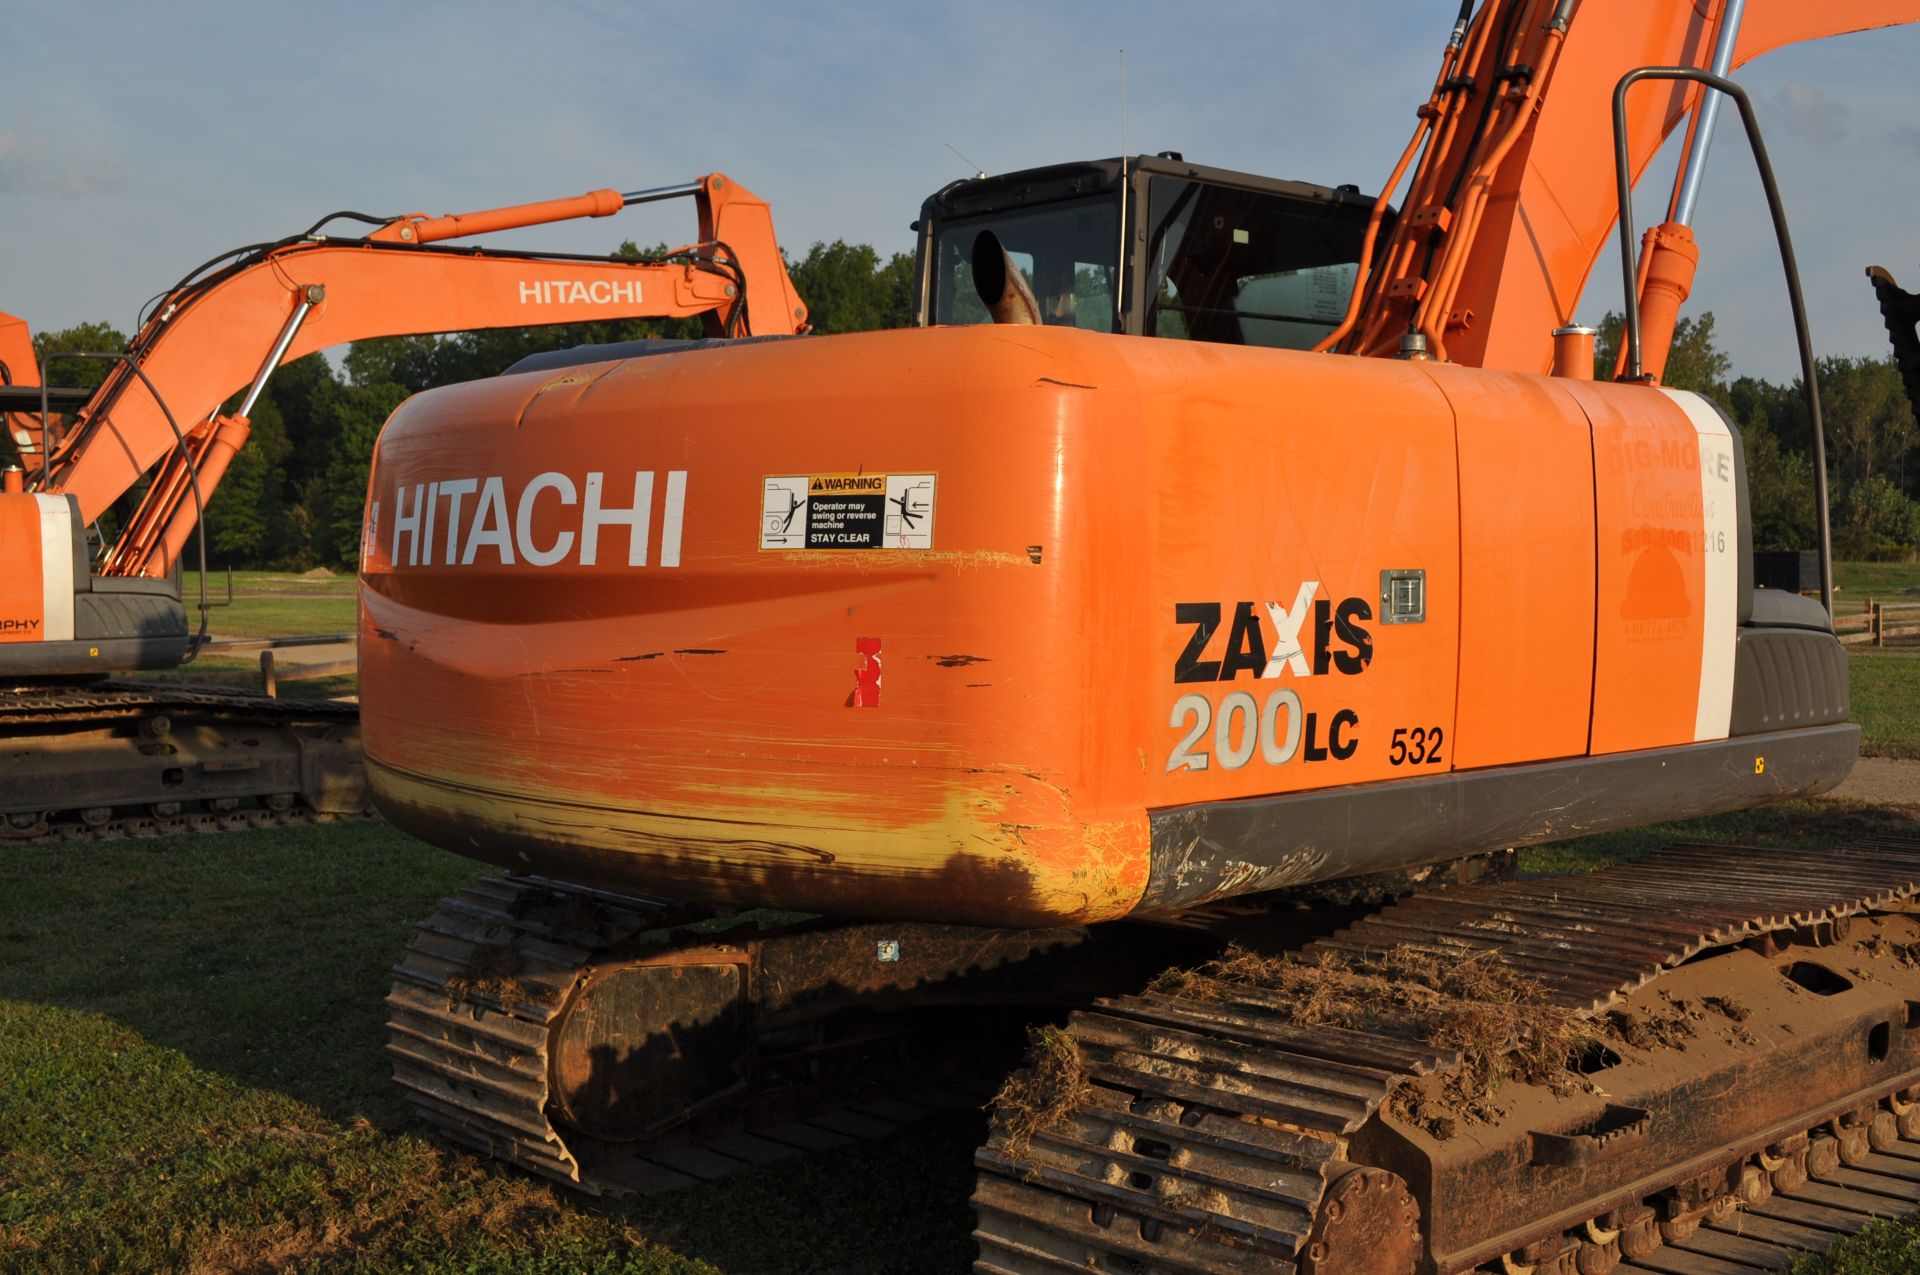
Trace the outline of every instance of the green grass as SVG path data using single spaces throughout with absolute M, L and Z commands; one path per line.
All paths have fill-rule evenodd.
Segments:
M 1853 720 L 1863 728 L 1862 749 L 1868 754 L 1891 757 L 1920 758 L 1920 646 L 1878 650 L 1854 647 L 1849 658 Z
M 1842 1238 L 1835 1247 L 1822 1256 L 1802 1258 L 1791 1267 L 1792 1275 L 1911 1275 L 1920 1269 L 1920 1216 L 1912 1216 L 1896 1221 L 1872 1221 L 1861 1234 Z
M 384 824 L 370 823 L 0 852 L 0 1271 L 343 1269 L 432 1271 L 833 1272 L 964 1271 L 969 1261 L 970 1152 L 985 1130 L 978 1112 L 949 1117 L 877 1145 L 851 1148 L 623 1208 L 596 1205 L 424 1138 L 390 1080 L 382 1051 L 387 970 L 435 899 L 486 871 L 478 864 L 425 847 Z
M 1920 563 L 1835 562 L 1834 567 L 1835 585 L 1841 599 L 1841 609 L 1859 609 L 1868 596 L 1890 601 L 1907 601 L 1920 602 Z
M 1852 840 L 1875 836 L 1920 836 L 1920 823 L 1909 812 L 1827 799 L 1790 802 L 1710 817 L 1634 828 L 1532 847 L 1521 852 L 1519 868 L 1528 873 L 1585 872 L 1643 857 L 1676 842 L 1715 842 L 1766 848 L 1828 848 Z
M 356 578 L 350 573 L 316 576 L 266 572 L 237 571 L 233 573 L 233 604 L 215 606 L 209 613 L 209 631 L 224 637 L 272 637 L 354 632 L 357 621 Z M 191 572 L 182 581 L 182 591 L 192 624 L 198 625 L 198 578 Z M 226 573 L 210 573 L 207 582 L 209 602 L 224 603 L 226 596 Z
M 216 606 L 209 612 L 208 631 L 218 638 L 256 638 L 346 634 L 350 642 L 357 628 L 357 581 L 350 573 L 318 576 L 265 572 L 235 571 L 232 580 L 233 604 Z M 258 652 L 229 654 L 207 653 L 178 670 L 132 674 L 140 678 L 178 676 L 190 680 L 257 689 L 262 685 Z M 284 674 L 290 662 L 299 663 L 303 653 L 296 649 L 276 652 L 282 676 L 277 679 L 277 693 L 284 698 L 328 698 L 351 695 L 357 692 L 357 677 L 351 673 L 315 679 L 289 679 Z M 182 583 L 191 627 L 199 626 L 197 576 L 189 574 Z M 208 599 L 224 604 L 228 595 L 226 573 L 209 573 Z M 334 663 L 336 657 L 330 654 L 320 662 Z

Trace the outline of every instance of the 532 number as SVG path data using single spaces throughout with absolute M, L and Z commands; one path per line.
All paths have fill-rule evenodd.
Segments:
M 1392 734 L 1388 759 L 1394 766 L 1442 763 L 1443 759 L 1441 752 L 1444 736 L 1443 728 L 1435 727 L 1398 728 Z

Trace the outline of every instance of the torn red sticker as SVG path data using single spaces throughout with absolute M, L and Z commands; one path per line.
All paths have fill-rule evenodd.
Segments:
M 856 638 L 856 650 L 860 657 L 860 663 L 856 673 L 856 685 L 852 701 L 853 707 L 875 707 L 879 706 L 882 680 L 881 639 L 876 637 Z

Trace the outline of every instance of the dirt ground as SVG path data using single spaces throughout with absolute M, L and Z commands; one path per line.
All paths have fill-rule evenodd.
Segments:
M 1829 795 L 1837 798 L 1878 805 L 1910 807 L 1920 807 L 1920 760 L 1861 757 L 1849 777 Z

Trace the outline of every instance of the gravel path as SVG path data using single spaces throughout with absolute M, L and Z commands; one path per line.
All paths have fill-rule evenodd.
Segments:
M 1920 760 L 1861 757 L 1846 780 L 1829 795 L 1833 797 L 1877 805 L 1920 806 Z

